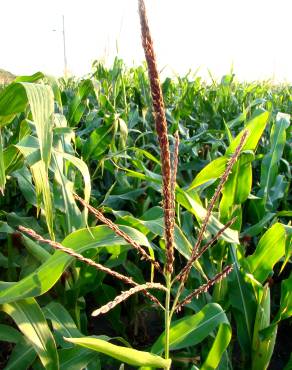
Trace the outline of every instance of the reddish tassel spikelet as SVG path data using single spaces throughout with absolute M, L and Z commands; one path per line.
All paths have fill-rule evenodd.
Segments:
M 237 160 L 249 134 L 249 130 L 245 130 L 240 140 L 240 142 L 232 156 L 228 162 L 227 166 L 220 180 L 218 187 L 217 187 L 208 207 L 206 215 L 201 227 L 199 233 L 196 244 L 194 245 L 191 256 L 188 262 L 184 268 L 179 275 L 182 285 L 187 280 L 189 273 L 198 250 L 202 242 L 203 238 L 205 232 L 211 216 L 212 211 L 219 196 L 225 184 L 228 179 L 230 173 Z
M 153 289 L 166 290 L 166 288 L 162 285 L 158 283 L 144 283 L 146 284 L 138 285 L 130 289 L 127 291 L 123 292 L 105 305 L 96 310 L 92 312 L 92 316 L 97 316 L 101 314 L 105 314 L 106 313 L 115 307 L 122 302 L 128 299 L 130 296 L 135 294 L 141 291 L 145 291 L 147 289 Z
M 191 264 L 192 264 L 200 258 L 219 238 L 224 232 L 226 229 L 233 225 L 237 218 L 238 217 L 235 217 L 225 224 L 224 227 L 219 230 L 212 239 L 209 240 L 203 247 L 203 248 L 196 252 L 196 254 L 187 262 Z M 180 273 L 176 276 L 174 280 L 180 280 L 182 276 L 185 272 L 186 265 L 184 269 L 182 269 Z
M 27 228 L 23 226 L 18 226 L 19 230 L 27 234 L 36 240 L 47 244 L 54 248 L 54 249 L 59 250 L 84 263 L 112 276 L 117 279 L 122 281 L 127 284 L 132 285 L 136 287 L 140 285 L 134 282 L 132 278 L 121 274 L 102 265 L 96 262 L 91 259 L 85 257 L 80 254 L 75 252 L 73 249 L 65 247 L 61 244 L 57 242 L 44 238 L 31 229 Z M 155 297 L 145 290 L 143 290 L 144 294 L 152 301 L 162 307 L 160 302 Z
M 210 287 L 219 282 L 224 278 L 232 271 L 233 267 L 232 265 L 226 267 L 212 279 L 208 280 L 208 282 L 201 286 L 197 289 L 191 293 L 182 301 L 176 306 L 176 311 L 180 311 L 183 306 L 190 303 L 191 302 L 193 298 L 198 298 L 200 294 L 205 293 L 210 289 Z
M 142 258 L 150 262 L 157 270 L 161 272 L 161 269 L 159 263 L 151 258 L 139 244 L 135 241 L 127 234 L 123 231 L 115 224 L 109 219 L 105 217 L 102 213 L 87 203 L 80 197 L 76 194 L 74 194 L 74 197 L 86 208 L 100 221 L 104 224 L 108 226 L 115 234 L 121 236 L 121 237 L 141 254 Z
M 138 0 L 141 29 L 142 43 L 148 68 L 152 99 L 155 123 L 161 152 L 162 175 L 163 183 L 163 200 L 164 218 L 165 230 L 166 252 L 166 271 L 171 274 L 173 271 L 174 257 L 174 214 L 171 189 L 172 178 L 168 134 L 166 117 L 162 91 L 157 67 L 156 58 L 153 45 L 153 41 L 151 36 L 146 13 L 145 5 L 143 0 Z

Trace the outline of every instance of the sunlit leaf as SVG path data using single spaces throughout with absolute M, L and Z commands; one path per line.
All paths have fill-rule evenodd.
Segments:
M 263 283 L 267 278 L 273 271 L 274 266 L 285 253 L 285 247 L 286 235 L 284 226 L 280 223 L 276 223 L 263 235 L 258 244 L 254 253 L 246 258 L 245 262 L 249 270 L 259 282 Z
M 18 282 L 9 284 L 0 290 L 0 303 L 12 302 L 18 299 L 40 296 L 49 290 L 58 280 L 61 276 L 63 272 L 73 260 L 73 257 L 67 255 L 62 252 L 57 251 L 44 263 L 34 272 Z M 82 229 L 72 233 L 65 238 L 62 243 L 63 245 L 73 249 L 77 252 L 80 253 L 92 248 L 99 248 L 101 247 L 127 245 L 124 239 L 118 236 L 105 226 L 99 226 L 88 229 Z M 132 228 L 121 225 L 121 229 L 128 233 L 132 238 L 142 245 L 150 247 L 149 243 L 143 234 Z
M 122 362 L 135 366 L 149 366 L 161 368 L 166 368 L 170 366 L 171 360 L 166 360 L 161 357 L 151 353 L 147 352 L 139 351 L 131 348 L 118 346 L 110 343 L 106 341 L 92 337 L 83 337 L 81 338 L 64 338 L 69 342 L 82 346 L 107 355 L 116 359 Z
M 219 330 L 208 355 L 202 367 L 203 370 L 212 369 L 216 369 L 221 359 L 222 355 L 226 349 L 231 339 L 231 331 L 230 324 L 223 310 L 218 304 L 212 303 L 206 305 L 203 309 L 194 315 L 185 317 L 172 323 L 170 329 L 170 337 L 169 341 L 170 345 L 170 350 L 177 350 L 198 344 L 209 335 L 212 335 L 214 330 L 219 327 Z M 164 351 L 165 333 L 162 334 L 153 345 L 151 351 L 154 353 L 160 354 Z
M 41 310 L 35 299 L 30 298 L 30 299 L 21 300 L 9 303 L 3 304 L 0 309 L 6 312 L 15 322 L 21 331 L 31 343 L 38 355 L 44 367 L 49 370 L 55 370 L 59 369 L 59 361 L 55 342 Z

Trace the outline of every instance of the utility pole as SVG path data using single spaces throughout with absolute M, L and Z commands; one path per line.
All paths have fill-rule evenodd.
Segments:
M 62 30 L 63 34 L 63 48 L 64 64 L 64 75 L 66 79 L 68 73 L 67 64 L 66 46 L 65 27 L 65 22 L 64 15 L 62 15 L 62 20 L 63 32 Z

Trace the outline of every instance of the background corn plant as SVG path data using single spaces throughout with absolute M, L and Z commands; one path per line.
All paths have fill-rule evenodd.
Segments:
M 137 282 L 144 283 L 154 272 L 135 255 L 125 241 L 81 211 L 75 202 L 72 192 L 78 192 L 94 205 L 100 208 L 159 260 L 164 259 L 163 216 L 160 205 L 161 173 L 157 140 L 154 132 L 149 87 L 145 66 L 128 69 L 117 58 L 110 70 L 96 61 L 91 77 L 84 80 L 57 81 L 40 73 L 27 77 L 19 77 L 0 94 L 1 144 L 0 149 L 1 219 L 1 239 L 0 340 L 5 343 L 2 350 L 1 367 L 8 369 L 18 368 L 79 369 L 117 368 L 119 362 L 92 350 L 88 342 L 82 347 L 64 341 L 63 337 L 81 338 L 96 335 L 105 342 L 114 338 L 119 350 L 108 346 L 106 354 L 126 362 L 124 346 L 134 346 L 160 355 L 163 350 L 162 318 L 144 298 L 131 297 L 126 306 L 117 307 L 101 320 L 90 319 L 90 312 L 115 297 L 125 287 L 99 272 L 47 247 L 42 246 L 15 231 L 20 224 L 32 228 L 97 261 L 133 276 Z M 289 191 L 291 176 L 291 126 L 291 88 L 287 86 L 273 86 L 268 83 L 240 83 L 230 74 L 209 85 L 192 75 L 165 80 L 162 87 L 166 104 L 171 144 L 176 130 L 180 132 L 179 167 L 176 192 L 177 216 L 175 229 L 176 269 L 188 258 L 208 202 L 226 165 L 228 156 L 238 143 L 236 137 L 247 127 L 251 133 L 240 158 L 222 192 L 222 196 L 209 225 L 206 240 L 234 215 L 238 219 L 193 270 L 188 287 L 190 291 L 203 282 L 206 276 L 214 276 L 226 262 L 234 264 L 234 271 L 211 291 L 191 302 L 177 318 L 171 329 L 171 350 L 175 368 L 266 369 L 280 337 L 276 331 L 289 324 L 292 309 L 291 292 L 291 195 Z M 289 345 L 287 341 L 276 366 L 284 368 L 289 358 Z M 150 320 L 157 329 L 147 330 Z

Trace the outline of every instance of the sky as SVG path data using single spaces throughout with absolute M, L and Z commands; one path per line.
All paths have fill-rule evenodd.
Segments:
M 277 82 L 287 81 L 292 83 L 292 24 L 291 20 L 292 8 L 292 0 L 145 0 L 159 67 L 166 74 L 185 74 L 190 69 L 207 78 L 209 69 L 215 78 L 219 78 L 230 71 L 232 64 L 235 75 L 241 80 L 250 80 L 271 79 Z M 62 16 L 64 14 L 67 63 L 69 71 L 74 75 L 82 76 L 90 72 L 93 60 L 99 59 L 110 65 L 117 54 L 130 66 L 140 64 L 144 57 L 141 45 L 139 23 L 136 0 L 2 0 L 0 25 L 1 43 L 0 67 L 10 71 L 15 74 L 31 74 L 38 71 L 57 76 L 62 75 L 64 70 L 62 24 Z

